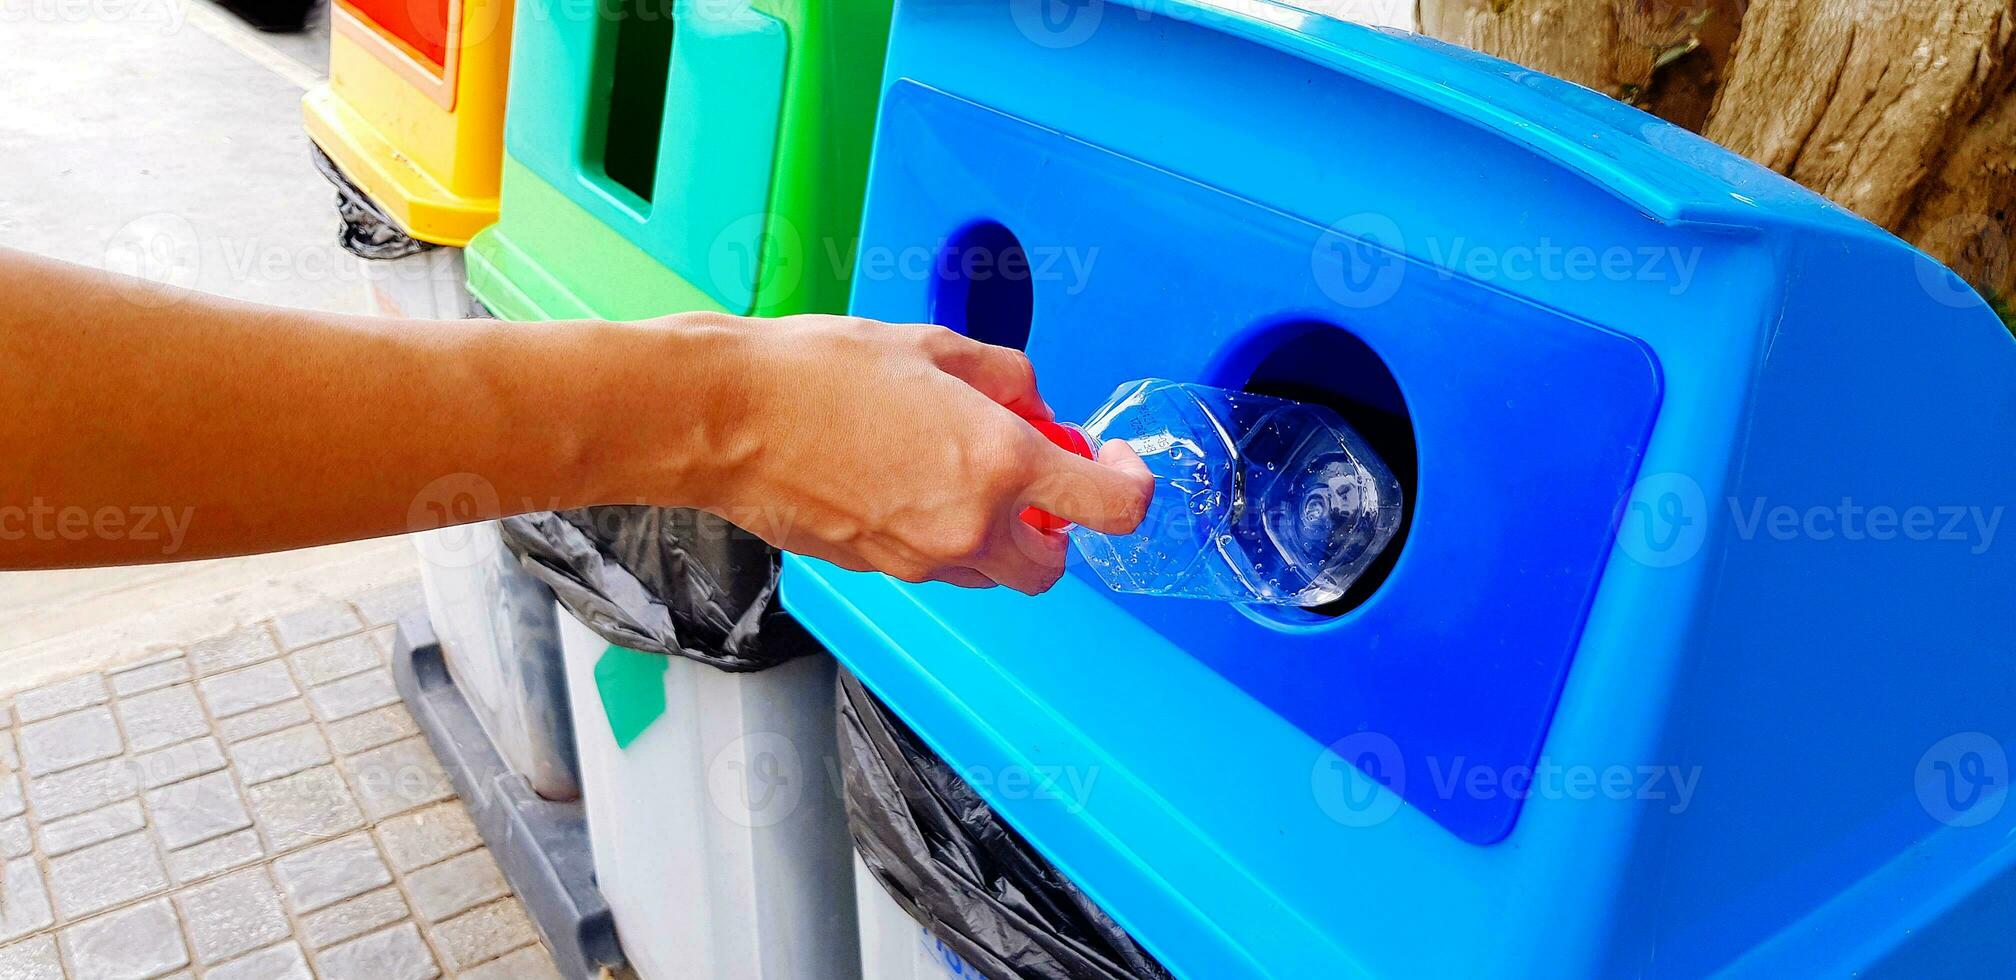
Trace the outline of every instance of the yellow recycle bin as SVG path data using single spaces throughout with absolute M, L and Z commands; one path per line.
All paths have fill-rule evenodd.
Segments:
M 316 146 L 406 234 L 422 242 L 459 247 L 496 219 L 513 0 L 334 0 L 329 81 L 304 99 L 307 129 Z

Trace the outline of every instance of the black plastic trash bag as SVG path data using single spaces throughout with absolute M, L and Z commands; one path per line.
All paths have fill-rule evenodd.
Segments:
M 989 980 L 1169 980 L 1168 972 L 980 798 L 978 793 L 844 669 L 837 684 L 839 738 L 848 821 L 857 851 L 876 880 L 913 918 Z
M 338 212 L 343 224 L 338 236 L 342 248 L 361 258 L 372 260 L 387 260 L 401 258 L 439 247 L 408 236 L 359 188 L 350 180 L 321 148 L 310 143 L 316 168 L 336 187 Z
M 779 556 L 758 538 L 717 517 L 696 511 L 624 506 L 529 514 L 503 520 L 505 542 L 531 572 L 547 583 L 572 614 L 608 642 L 639 651 L 685 657 L 731 672 L 762 670 L 818 649 L 816 642 L 783 611 L 777 596 Z

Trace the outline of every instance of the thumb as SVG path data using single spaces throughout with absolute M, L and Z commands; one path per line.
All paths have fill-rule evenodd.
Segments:
M 1133 532 L 1144 519 L 1156 485 L 1152 473 L 1127 443 L 1115 438 L 1099 448 L 1097 461 L 1054 446 L 1046 449 L 1038 478 L 1030 485 L 1028 503 L 1060 518 L 1105 534 L 1125 534 Z

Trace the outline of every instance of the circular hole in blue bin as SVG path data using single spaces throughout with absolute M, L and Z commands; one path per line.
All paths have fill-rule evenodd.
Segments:
M 1026 350 L 1033 316 L 1034 292 L 1029 262 L 1021 243 L 1009 229 L 995 221 L 980 221 L 964 227 L 949 240 L 935 267 L 931 310 L 934 321 L 982 342 Z
M 1391 542 L 1341 598 L 1318 607 L 1244 606 L 1246 614 L 1271 625 L 1295 628 L 1319 627 L 1359 607 L 1380 589 L 1394 567 L 1409 535 L 1418 485 L 1418 461 L 1412 420 L 1397 380 L 1377 353 L 1355 335 L 1331 323 L 1316 321 L 1290 321 L 1250 334 L 1222 359 L 1215 380 L 1221 386 L 1326 406 L 1337 412 L 1391 469 L 1403 490 L 1403 521 Z

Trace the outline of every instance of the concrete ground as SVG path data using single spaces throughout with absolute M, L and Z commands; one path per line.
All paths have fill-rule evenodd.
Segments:
M 403 538 L 257 557 L 122 569 L 0 574 L 0 978 L 290 978 L 552 977 L 551 963 L 389 681 L 390 616 L 418 605 L 416 554 Z M 136 272 L 244 299 L 329 310 L 363 310 L 359 265 L 337 247 L 333 192 L 310 164 L 297 102 L 325 69 L 327 26 L 301 36 L 258 35 L 202 0 L 0 0 L 0 243 L 85 264 Z

